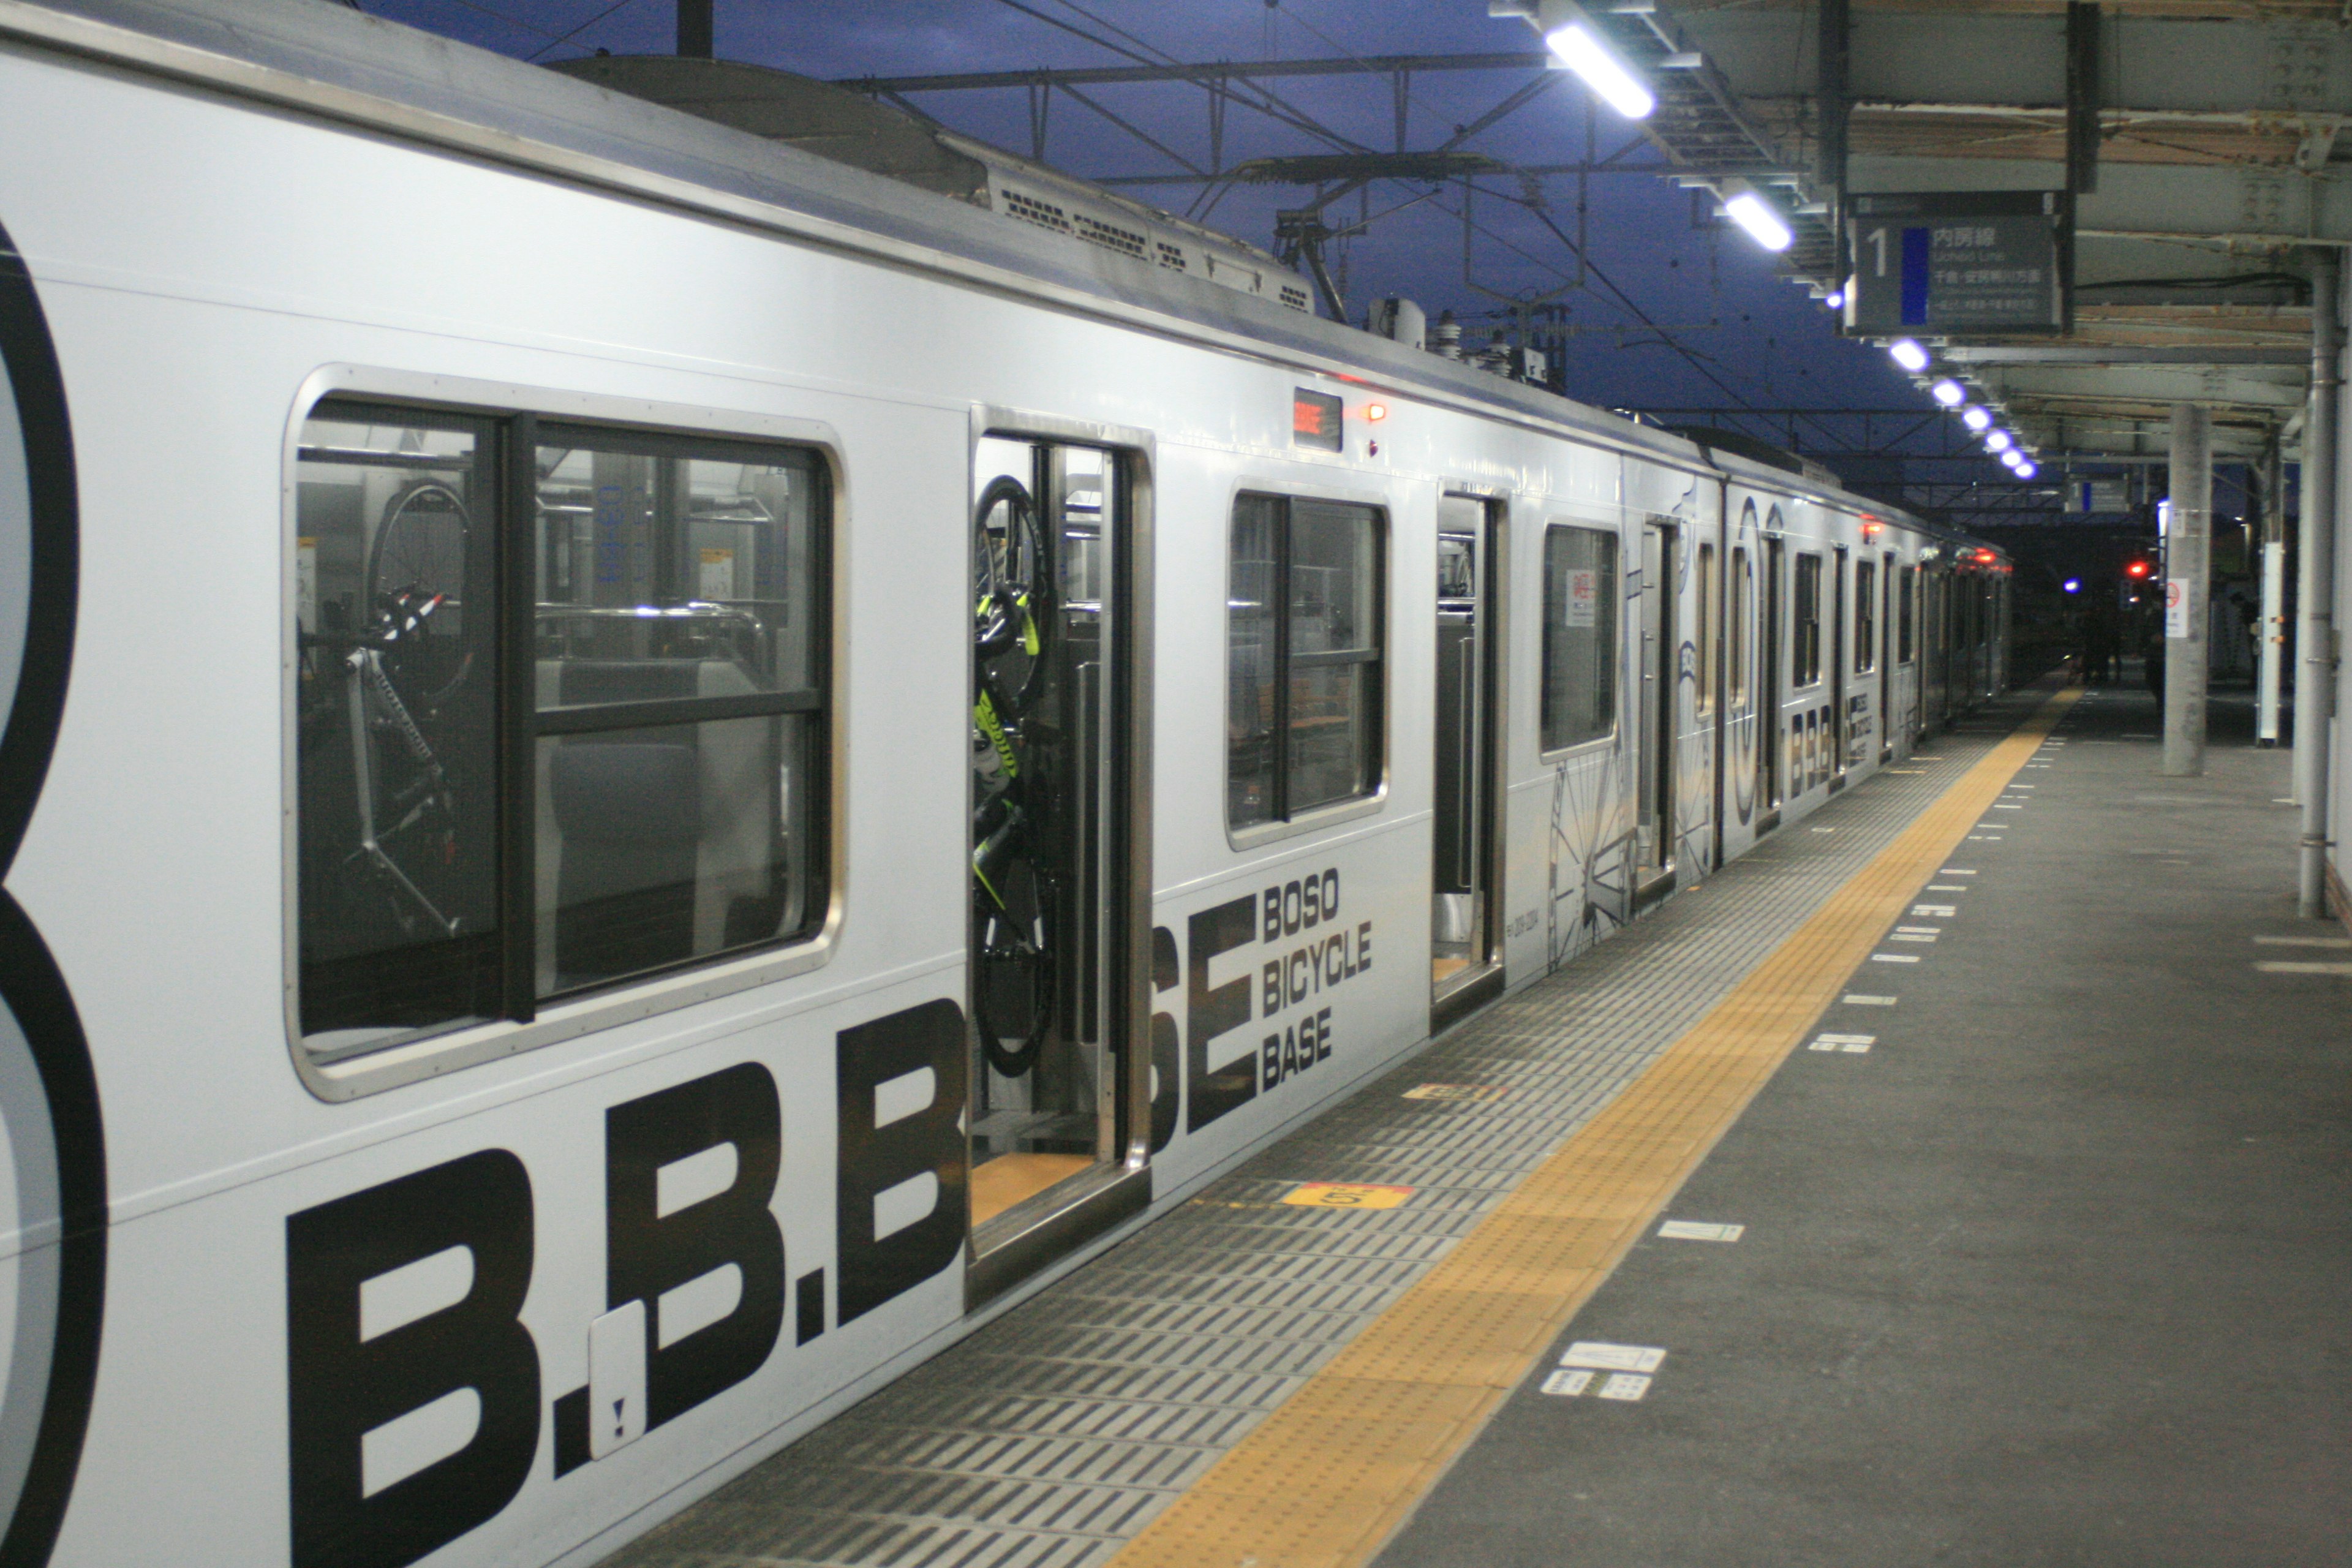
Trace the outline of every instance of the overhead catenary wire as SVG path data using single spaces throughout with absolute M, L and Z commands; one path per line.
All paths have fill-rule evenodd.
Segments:
M 1738 405 L 1753 411 L 1758 405 L 1710 369 L 1706 361 L 1634 302 L 1538 204 L 1520 201 L 1624 310 L 1707 381 Z M 1150 41 L 1072 0 L 1054 1 L 1113 36 L 1108 37 L 1020 0 L 998 0 L 999 4 L 1138 64 L 1184 64 Z M 1338 147 L 1359 152 L 1371 151 L 1263 89 L 1244 89 L 1222 82 L 1213 88 L 1204 80 L 1202 85 Z M 1459 129 L 1443 146 L 1449 151 L 1484 132 L 1549 89 L 1558 78 L 1548 71 L 1518 88 L 1481 116 Z M 1474 220 L 1475 230 L 1516 255 L 1547 268 L 1550 265 Z M 1214 174 L 1216 184 L 1196 219 L 1203 222 L 1234 183 Z M 1319 207 L 1367 185 L 1371 182 L 1349 182 L 1316 203 Z M 1135 132 L 1139 138 L 1191 171 L 1194 167 L 1150 138 Z M 1308 25 L 1307 29 L 1351 58 L 1360 58 Z M 1434 203 L 1440 210 L 1462 216 L 1440 198 Z M 1257 96 L 1272 103 L 1252 101 Z M 1100 105 L 1086 104 L 1102 113 Z
M 567 43 L 631 4 L 635 0 L 615 0 L 614 3 L 526 58 L 534 63 L 551 50 Z

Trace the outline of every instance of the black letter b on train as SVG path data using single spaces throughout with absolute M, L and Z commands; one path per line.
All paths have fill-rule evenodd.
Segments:
M 531 1192 L 523 1164 L 506 1150 L 486 1150 L 290 1215 L 287 1223 L 289 1491 L 292 1568 L 403 1568 L 499 1513 L 522 1487 L 539 1444 L 540 1382 L 536 1345 L 518 1318 L 530 1279 L 534 1250 Z

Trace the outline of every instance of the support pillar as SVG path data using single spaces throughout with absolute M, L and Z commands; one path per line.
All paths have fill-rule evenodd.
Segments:
M 2313 250 L 2313 360 L 2301 470 L 2296 663 L 2293 740 L 2294 795 L 2301 809 L 2297 893 L 2298 912 L 2306 919 L 2325 916 L 2324 872 L 2327 834 L 2326 789 L 2335 679 L 2333 645 L 2334 550 L 2339 374 L 2341 262 L 2337 250 Z
M 2259 563 L 2260 607 L 2257 626 L 2257 746 L 2274 747 L 2278 742 L 2282 666 L 2287 640 L 2284 612 L 2284 465 L 2281 440 L 2274 432 L 2263 453 L 2261 479 L 2263 506 Z
M 677 52 L 681 58 L 713 58 L 714 47 L 713 0 L 677 0 L 676 17 L 677 26 Z
M 2211 466 L 2210 412 L 2200 405 L 2183 403 L 2172 405 L 2169 460 L 2170 504 L 2166 542 L 2162 775 L 2190 776 L 2203 773 L 2207 731 Z

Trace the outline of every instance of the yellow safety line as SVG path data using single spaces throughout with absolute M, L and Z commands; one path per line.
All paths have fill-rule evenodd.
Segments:
M 1956 782 L 1606 1108 L 1532 1173 L 1458 1245 L 1117 1554 L 1112 1568 L 1343 1568 L 1369 1562 L 1605 1279 L 1846 984 L 1929 875 L 1939 868 L 2080 692 L 2060 690 Z

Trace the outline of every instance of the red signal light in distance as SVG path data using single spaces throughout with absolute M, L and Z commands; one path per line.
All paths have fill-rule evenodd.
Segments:
M 2143 579 L 2149 575 L 2151 569 L 2149 563 L 2143 560 L 2134 560 L 2126 566 L 2126 574 L 2133 579 Z

